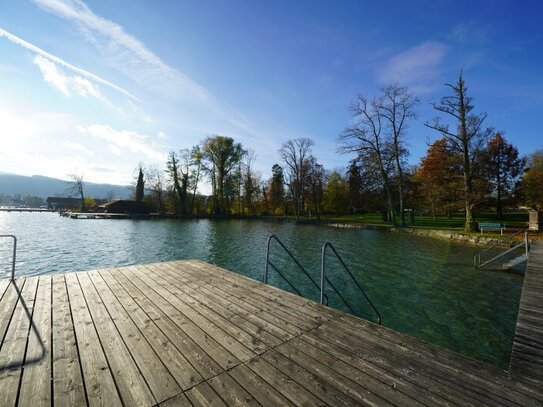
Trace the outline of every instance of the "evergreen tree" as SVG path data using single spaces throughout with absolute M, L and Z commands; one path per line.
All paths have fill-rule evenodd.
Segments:
M 143 201 L 144 193 L 144 179 L 143 170 L 141 166 L 140 165 L 135 192 L 135 200 L 139 202 Z

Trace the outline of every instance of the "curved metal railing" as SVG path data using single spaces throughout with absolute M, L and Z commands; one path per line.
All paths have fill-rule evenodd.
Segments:
M 286 275 L 279 270 L 270 260 L 270 249 L 271 241 L 275 240 L 279 245 L 289 256 L 303 273 L 316 288 L 321 292 L 321 289 L 312 277 L 298 261 L 288 249 L 278 238 L 278 237 L 272 234 L 268 239 L 267 244 L 266 260 L 265 271 L 263 281 L 266 285 L 268 283 L 269 267 L 270 265 L 276 273 L 283 278 L 284 281 L 299 295 L 303 297 L 303 295 L 286 276 Z M 321 294 L 321 304 L 328 305 L 328 297 Z
M 12 263 L 12 267 L 11 280 L 13 281 L 15 277 L 15 269 L 16 257 L 17 239 L 15 235 L 11 235 L 8 234 L 4 235 L 0 235 L 0 238 L 12 238 L 13 240 L 13 246 Z
M 329 284 L 343 302 L 346 305 L 353 315 L 358 315 L 355 311 L 344 297 L 340 293 L 332 283 L 325 275 L 326 263 L 326 256 L 327 248 L 331 249 L 338 260 L 359 290 L 363 295 L 377 316 L 377 321 L 380 326 L 381 324 L 381 316 L 374 305 L 365 292 L 354 276 L 341 257 L 335 248 L 330 242 L 326 242 L 322 247 L 321 268 L 321 303 L 324 295 L 325 283 Z
M 473 259 L 475 268 L 482 268 L 509 253 L 523 246 L 525 250 L 525 255 L 527 256 L 529 251 L 529 247 L 528 232 L 520 230 L 515 233 L 508 236 L 509 240 L 509 248 L 500 254 L 496 255 L 489 259 L 482 261 L 482 255 L 495 248 L 501 245 L 501 242 L 496 243 L 485 249 L 479 252 L 475 255 Z M 524 235 L 522 240 L 518 241 L 513 238 L 517 236 L 522 233 Z
M 510 248 L 516 245 L 512 242 L 514 242 L 516 237 L 526 232 L 523 230 L 517 230 L 516 232 L 510 235 L 505 236 L 507 240 L 501 240 L 476 253 L 473 257 L 473 266 L 476 268 L 481 267 L 481 263 L 483 263 L 481 260 L 482 255 L 497 247 L 502 246 L 505 244 L 508 244 Z

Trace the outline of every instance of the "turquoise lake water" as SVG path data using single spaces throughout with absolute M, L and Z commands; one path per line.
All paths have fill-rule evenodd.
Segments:
M 17 276 L 75 271 L 169 260 L 197 258 L 261 281 L 264 270 L 267 237 L 273 233 L 283 241 L 315 279 L 319 279 L 321 247 L 326 240 L 333 243 L 382 315 L 383 325 L 504 368 L 508 366 L 523 280 L 521 276 L 498 272 L 474 270 L 471 260 L 479 247 L 437 239 L 404 235 L 389 232 L 255 221 L 223 220 L 218 221 L 204 220 L 77 220 L 60 217 L 53 213 L 0 213 L 0 234 L 14 234 L 18 236 Z M 335 284 L 356 308 L 357 314 L 371 320 L 376 320 L 371 310 L 335 262 L 330 257 L 330 275 Z M 307 297 L 318 301 L 319 293 L 298 271 L 292 263 L 285 260 L 277 246 L 273 246 L 272 258 L 296 283 Z M 11 241 L 0 240 L 0 277 L 8 277 L 11 265 Z M 270 283 L 285 289 L 290 288 L 271 270 Z M 331 305 L 344 310 L 334 293 L 327 289 Z

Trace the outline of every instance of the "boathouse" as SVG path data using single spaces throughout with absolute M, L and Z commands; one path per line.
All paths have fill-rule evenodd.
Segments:
M 148 215 L 150 212 L 150 207 L 145 203 L 140 201 L 128 200 L 124 200 L 119 199 L 107 202 L 99 206 L 99 211 L 107 213 L 123 214 L 140 215 Z

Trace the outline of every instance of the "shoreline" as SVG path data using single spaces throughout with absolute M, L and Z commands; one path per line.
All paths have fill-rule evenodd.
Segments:
M 390 225 L 355 223 L 336 222 L 324 220 L 308 219 L 298 220 L 290 218 L 277 217 L 273 216 L 219 216 L 207 215 L 181 217 L 173 216 L 161 216 L 157 214 L 152 214 L 146 219 L 155 220 L 200 220 L 204 219 L 211 220 L 240 220 L 288 223 L 292 223 L 298 225 L 311 225 L 350 229 L 362 229 L 386 231 L 409 234 L 419 236 L 450 240 L 481 246 L 503 242 L 505 238 L 490 236 L 467 234 L 460 230 L 426 228 L 408 227 L 401 228 Z M 543 240 L 543 235 L 535 235 L 531 234 L 529 239 L 538 240 Z

